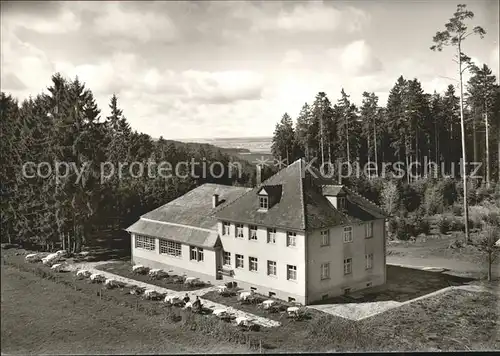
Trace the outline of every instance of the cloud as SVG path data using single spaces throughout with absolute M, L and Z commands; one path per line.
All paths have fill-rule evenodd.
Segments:
M 23 90 L 27 88 L 25 84 L 13 73 L 8 73 L 4 76 L 2 76 L 1 87 L 2 85 L 2 91 L 14 91 Z
M 303 60 L 303 56 L 301 51 L 294 49 L 292 50 L 288 50 L 285 54 L 282 63 L 285 64 L 298 64 L 302 62 Z
M 82 23 L 79 17 L 69 7 L 62 4 L 48 2 L 38 3 L 8 2 L 2 4 L 2 24 L 2 31 L 15 31 L 20 28 L 27 29 L 42 34 L 56 34 L 72 32 L 76 31 L 80 28 Z M 6 5 L 6 9 L 3 8 Z
M 496 74 L 497 78 L 497 83 L 499 82 L 500 70 L 499 52 L 499 48 L 498 47 L 493 49 L 492 50 L 490 57 L 491 67 L 493 73 Z
M 352 7 L 347 7 L 341 9 L 331 6 L 331 3 L 325 2 L 290 3 L 279 7 L 278 6 L 283 4 L 269 2 L 263 4 L 255 5 L 251 3 L 246 3 L 233 12 L 233 16 L 244 18 L 251 22 L 250 30 L 253 32 L 270 31 L 286 31 L 291 33 L 308 32 L 330 32 L 340 29 L 349 32 L 359 31 L 369 20 L 369 15 L 362 10 Z
M 97 16 L 93 21 L 93 31 L 101 36 L 114 37 L 118 37 L 122 39 L 135 40 L 146 42 L 154 39 L 169 42 L 178 38 L 179 34 L 178 30 L 174 23 L 166 11 L 157 12 L 153 11 L 143 12 L 139 9 L 132 11 L 124 6 L 124 3 L 118 2 L 108 2 L 99 6 L 99 12 L 97 12 Z
M 209 72 L 193 70 L 189 70 L 182 73 L 183 79 L 185 79 L 184 86 L 188 94 L 189 98 L 199 102 L 215 104 L 225 104 L 236 101 L 243 100 L 256 100 L 260 99 L 263 85 L 263 80 L 262 76 L 254 72 L 248 71 L 231 71 Z
M 336 59 L 338 58 L 343 69 L 352 75 L 365 75 L 380 71 L 383 67 L 382 63 L 378 57 L 373 52 L 370 46 L 363 40 L 357 40 L 349 44 L 341 50 L 335 48 L 327 50 L 327 53 L 330 58 Z

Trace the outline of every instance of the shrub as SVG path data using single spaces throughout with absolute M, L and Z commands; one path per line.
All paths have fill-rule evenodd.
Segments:
M 476 204 L 479 204 L 485 200 L 493 196 L 494 194 L 494 189 L 485 187 L 486 186 L 481 186 L 483 187 L 479 187 L 476 191 Z
M 409 240 L 413 235 L 414 237 L 414 230 L 412 225 L 407 222 L 407 219 L 403 218 L 398 219 L 396 234 L 397 239 L 404 241 L 405 241 Z
M 382 205 L 388 214 L 393 215 L 397 210 L 399 206 L 400 202 L 400 197 L 399 190 L 396 184 L 391 181 L 387 181 L 383 186 L 381 194 Z
M 416 210 L 421 205 L 422 197 L 422 193 L 417 188 L 421 188 L 421 185 L 416 186 L 416 185 L 403 184 L 401 187 L 401 195 L 400 193 L 402 205 L 405 207 L 408 212 L 412 212 Z
M 416 233 L 417 235 L 422 234 L 429 235 L 430 233 L 431 228 L 430 224 L 426 218 L 422 218 L 417 220 L 417 223 L 415 227 Z
M 388 230 L 391 235 L 393 235 L 397 233 L 398 227 L 398 220 L 395 218 L 390 218 L 388 222 Z
M 436 186 L 431 186 L 426 189 L 424 197 L 424 201 L 425 209 L 427 214 L 432 215 L 443 212 L 444 208 L 443 199 L 443 193 L 439 186 L 435 185 Z
M 442 217 L 438 220 L 437 225 L 439 230 L 441 234 L 445 234 L 449 232 L 450 230 L 450 222 L 446 217 Z
M 449 230 L 452 231 L 464 231 L 465 229 L 465 225 L 463 221 L 459 219 L 452 219 L 450 222 Z
M 457 200 L 458 198 L 458 193 L 456 188 L 456 184 L 454 180 L 449 178 L 445 178 L 447 179 L 441 180 L 437 183 L 438 187 L 438 188 L 441 192 L 443 197 L 443 203 L 445 207 L 453 205 Z
M 458 216 L 462 216 L 463 214 L 463 205 L 458 204 L 454 204 L 452 207 L 452 211 L 453 215 Z

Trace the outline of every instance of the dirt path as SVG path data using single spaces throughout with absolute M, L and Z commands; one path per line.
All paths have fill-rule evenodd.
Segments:
M 69 265 L 69 269 L 73 271 L 84 269 L 94 273 L 103 275 L 107 279 L 114 279 L 125 283 L 134 285 L 169 295 L 178 297 L 182 299 L 186 293 L 185 291 L 176 291 L 128 278 L 124 277 L 108 272 L 96 269 L 95 267 L 101 264 L 109 263 L 109 261 L 102 261 L 104 262 L 84 263 L 78 263 Z M 276 327 L 282 325 L 279 322 L 249 313 L 201 298 L 201 296 L 216 289 L 215 285 L 210 287 L 191 291 L 188 292 L 191 298 L 199 296 L 203 306 L 213 310 L 218 309 L 225 309 L 230 313 L 238 317 L 245 317 L 264 327 Z

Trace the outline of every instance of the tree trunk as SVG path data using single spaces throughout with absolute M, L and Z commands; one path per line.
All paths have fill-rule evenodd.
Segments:
M 490 250 L 488 253 L 488 282 L 491 282 L 492 280 L 492 253 Z
M 490 185 L 490 164 L 489 145 L 489 128 L 488 113 L 488 109 L 486 103 L 485 104 L 485 122 L 486 148 L 486 185 L 489 189 Z
M 459 72 L 460 94 L 460 108 L 461 130 L 462 156 L 462 166 L 464 198 L 464 214 L 465 236 L 465 242 L 468 243 L 469 241 L 469 233 L 468 218 L 469 216 L 467 198 L 467 175 L 466 164 L 467 162 L 466 157 L 465 134 L 464 114 L 463 107 L 463 89 L 462 66 L 461 45 L 459 41 L 458 46 L 458 52 Z
M 376 172 L 377 178 L 378 176 L 378 162 L 377 145 L 377 140 L 376 127 L 376 123 L 374 120 L 374 155 L 375 160 Z

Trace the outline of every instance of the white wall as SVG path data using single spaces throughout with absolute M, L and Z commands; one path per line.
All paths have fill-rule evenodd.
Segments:
M 218 222 L 218 229 L 221 239 L 224 251 L 231 253 L 231 266 L 234 271 L 234 279 L 237 281 L 242 281 L 251 286 L 255 286 L 259 293 L 259 286 L 288 293 L 292 296 L 305 296 L 305 240 L 304 233 L 297 232 L 295 248 L 286 246 L 286 231 L 277 229 L 276 234 L 276 244 L 267 243 L 267 227 L 257 226 L 257 241 L 249 240 L 249 230 L 248 225 L 244 224 L 244 238 L 235 238 L 235 224 L 231 223 L 230 235 L 222 235 L 222 222 Z M 297 280 L 293 281 L 287 280 L 287 264 L 293 265 L 297 266 Z M 277 277 L 267 276 L 267 262 L 268 260 L 277 262 Z M 258 272 L 249 271 L 249 257 L 258 257 Z M 244 268 L 235 268 L 236 259 L 234 254 L 240 254 L 244 256 Z
M 385 254 L 384 219 L 373 221 L 373 237 L 365 239 L 365 224 L 352 225 L 353 242 L 343 243 L 343 236 L 344 226 L 330 227 L 330 246 L 321 246 L 321 229 L 308 234 L 308 278 L 307 282 L 308 296 L 308 303 L 318 300 L 327 293 L 329 298 L 343 293 L 343 288 L 349 288 L 353 291 L 365 288 L 367 283 L 371 282 L 373 286 L 385 283 Z M 330 279 L 321 280 L 321 267 L 322 263 L 330 263 Z M 352 257 L 352 273 L 344 276 L 344 258 Z M 373 253 L 373 268 L 365 270 L 365 255 L 369 253 Z
M 190 249 L 189 245 L 183 244 L 181 246 L 181 256 L 177 257 L 164 254 L 160 254 L 159 247 L 159 238 L 155 239 L 156 246 L 154 251 L 147 250 L 135 247 L 135 234 L 131 234 L 132 244 L 132 260 L 140 259 L 141 263 L 145 260 L 163 264 L 167 266 L 177 267 L 184 270 L 192 271 L 211 276 L 216 276 L 216 254 L 214 250 L 204 248 L 204 261 L 199 261 L 190 260 Z

